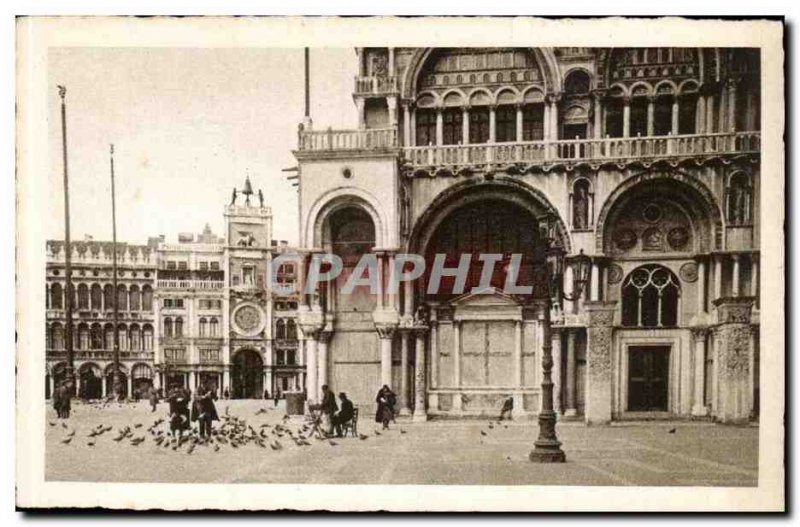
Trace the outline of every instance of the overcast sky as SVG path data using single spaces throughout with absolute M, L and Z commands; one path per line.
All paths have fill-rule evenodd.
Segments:
M 297 242 L 297 193 L 280 169 L 297 165 L 291 152 L 296 146 L 296 129 L 303 116 L 303 49 L 267 49 L 61 48 L 50 51 L 48 69 L 52 89 L 49 98 L 51 157 L 49 220 L 45 223 L 48 239 L 64 239 L 60 112 L 57 84 L 66 85 L 72 239 L 77 240 L 88 234 L 97 239 L 111 239 L 109 144 L 115 143 L 115 161 L 118 240 L 138 243 L 161 233 L 173 242 L 179 232 L 200 232 L 207 221 L 216 233 L 223 234 L 223 206 L 229 202 L 233 186 L 241 187 L 248 172 L 255 189 L 262 188 L 273 213 L 274 238 Z M 311 113 L 316 127 L 353 128 L 356 123 L 356 111 L 351 97 L 356 64 L 354 49 L 311 49 Z

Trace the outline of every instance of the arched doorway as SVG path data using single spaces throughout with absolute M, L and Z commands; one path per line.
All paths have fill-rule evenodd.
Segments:
M 124 366 L 120 364 L 119 377 L 121 396 L 126 398 L 129 396 L 128 389 L 128 376 Z M 112 364 L 106 368 L 106 396 L 115 394 L 114 387 L 114 365 Z
M 95 363 L 85 363 L 79 368 L 80 388 L 79 397 L 83 399 L 100 399 L 102 396 L 102 371 Z
M 135 398 L 142 398 L 147 396 L 147 394 L 152 386 L 152 376 L 153 378 L 152 370 L 148 364 L 138 363 L 132 368 L 133 389 Z
M 263 361 L 259 353 L 252 349 L 241 349 L 233 356 L 232 381 L 232 396 L 236 399 L 256 399 L 263 397 Z

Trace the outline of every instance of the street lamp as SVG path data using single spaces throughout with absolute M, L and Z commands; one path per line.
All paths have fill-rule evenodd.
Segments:
M 539 249 L 535 252 L 536 286 L 536 293 L 546 300 L 544 306 L 542 361 L 543 374 L 542 389 L 542 409 L 538 417 L 539 427 L 539 435 L 529 456 L 532 462 L 547 463 L 566 462 L 566 457 L 557 438 L 555 429 L 556 417 L 554 409 L 552 371 L 553 364 L 551 334 L 551 310 L 554 297 L 558 302 L 562 298 L 569 301 L 578 299 L 588 279 L 591 259 L 580 251 L 579 255 L 572 259 L 575 277 L 573 290 L 569 296 L 561 290 L 562 279 L 565 262 L 565 252 L 557 233 L 558 224 L 554 214 L 548 213 L 539 218 L 540 242 Z

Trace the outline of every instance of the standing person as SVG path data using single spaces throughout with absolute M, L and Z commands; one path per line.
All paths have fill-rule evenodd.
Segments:
M 55 386 L 52 396 L 52 401 L 53 407 L 57 414 L 57 418 L 62 418 L 62 393 L 61 389 L 62 383 L 60 383 Z
M 394 405 L 396 398 L 388 385 L 383 385 L 376 397 L 376 402 L 378 406 L 376 414 L 375 421 L 383 424 L 383 429 L 389 429 L 389 422 L 394 420 Z
M 184 388 L 176 383 L 173 386 L 168 395 L 170 418 L 170 430 L 174 437 L 182 437 L 183 431 L 190 428 L 190 419 L 189 402 L 190 396 Z
M 270 396 L 269 390 L 265 389 L 264 392 L 263 397 L 266 401 L 267 400 L 271 397 Z
M 158 392 L 155 388 L 151 386 L 149 390 L 149 401 L 151 406 L 152 412 L 155 412 L 159 401 L 159 396 Z
M 204 385 L 201 385 L 196 391 L 196 396 L 193 402 L 191 420 L 198 421 L 200 437 L 207 439 L 211 437 L 212 427 L 212 422 L 219 419 L 213 399 L 213 391 Z
M 274 400 L 273 398 L 274 406 L 275 407 L 277 407 L 279 402 L 280 396 L 281 394 L 279 389 L 276 389 L 273 395 L 274 395 Z
M 502 421 L 505 415 L 509 413 L 509 419 L 511 418 L 511 414 L 513 410 L 513 397 L 508 397 L 504 402 L 500 414 L 499 421 Z
M 322 386 L 322 399 L 321 403 L 322 417 L 322 422 L 321 424 L 323 429 L 327 435 L 331 435 L 333 432 L 333 417 L 338 408 L 334 394 L 329 388 L 327 384 Z
M 340 392 L 339 396 L 341 403 L 341 410 L 333 416 L 333 423 L 337 437 L 342 437 L 343 435 L 342 431 L 343 425 L 351 420 L 354 415 L 354 407 L 352 401 L 349 400 L 344 392 Z
M 72 386 L 71 381 L 67 380 L 63 381 L 58 391 L 59 406 L 58 413 L 60 418 L 66 419 L 70 418 L 71 406 Z

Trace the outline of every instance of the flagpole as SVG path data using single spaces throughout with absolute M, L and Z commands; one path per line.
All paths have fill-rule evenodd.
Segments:
M 117 249 L 116 226 L 115 201 L 114 152 L 114 145 L 110 144 L 110 151 L 111 198 L 112 206 L 112 241 L 113 245 L 112 276 L 114 295 L 114 299 L 113 322 L 114 326 L 113 368 L 113 390 L 117 400 L 121 399 L 122 392 L 120 378 L 119 347 L 119 313 L 118 309 L 119 305 L 119 294 L 117 280 Z
M 68 175 L 67 132 L 65 98 L 67 89 L 63 86 L 58 86 L 61 104 L 62 143 L 63 165 L 64 197 L 65 229 L 65 295 L 66 321 L 65 342 L 67 362 L 66 380 L 74 383 L 74 356 L 72 316 L 74 294 L 72 284 L 71 250 Z M 72 386 L 68 393 L 72 396 Z

